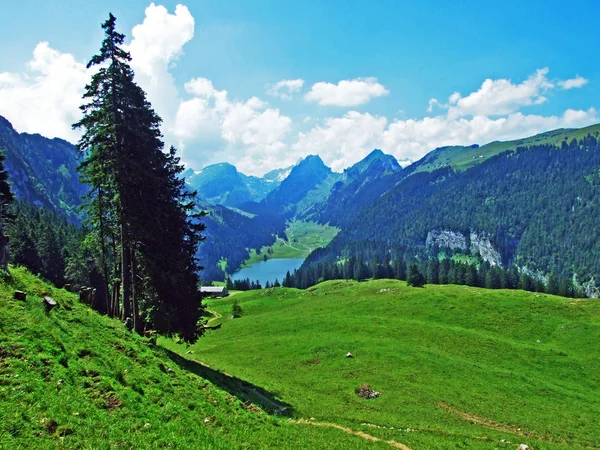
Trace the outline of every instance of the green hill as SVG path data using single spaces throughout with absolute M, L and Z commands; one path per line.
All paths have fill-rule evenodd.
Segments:
M 600 124 L 578 129 L 557 129 L 529 137 L 511 141 L 495 141 L 482 146 L 475 145 L 469 146 L 453 146 L 443 147 L 433 150 L 420 160 L 407 169 L 414 173 L 426 171 L 430 171 L 449 166 L 456 170 L 464 170 L 503 152 L 510 150 L 514 151 L 519 147 L 525 147 L 543 145 L 555 145 L 560 146 L 564 142 L 569 143 L 572 139 L 579 140 L 585 138 L 588 134 L 597 138 L 600 134 Z
M 195 362 L 188 361 L 169 351 L 151 344 L 149 340 L 130 333 L 119 322 L 100 315 L 78 302 L 74 295 L 47 285 L 23 269 L 12 269 L 12 277 L 3 275 L 0 285 L 0 449 L 129 449 L 178 448 L 182 449 L 281 448 L 362 448 L 365 439 L 334 428 L 312 427 L 296 423 L 286 416 L 295 414 L 290 406 L 281 417 L 264 412 L 286 406 L 274 399 L 274 394 Z M 51 295 L 61 306 L 45 314 L 41 302 L 44 295 Z M 12 295 L 15 289 L 27 291 L 27 301 L 13 300 Z M 255 404 L 264 404 L 264 410 L 259 409 Z M 388 447 L 378 443 L 375 448 Z
M 514 449 L 522 442 L 536 449 L 563 449 L 596 448 L 600 434 L 600 357 L 600 302 L 592 300 L 577 300 L 520 291 L 490 290 L 454 285 L 408 288 L 404 282 L 389 279 L 369 282 L 330 281 L 304 291 L 280 288 L 235 295 L 245 314 L 239 319 L 229 319 L 232 299 L 210 300 L 209 307 L 221 315 L 222 326 L 188 349 L 166 340 L 161 343 L 191 359 L 197 358 L 218 369 L 278 393 L 279 398 L 293 406 L 297 417 L 316 423 L 334 423 L 415 449 L 473 448 L 478 449 Z M 359 399 L 354 390 L 365 383 L 382 394 L 378 399 Z M 355 357 L 345 358 L 349 351 Z

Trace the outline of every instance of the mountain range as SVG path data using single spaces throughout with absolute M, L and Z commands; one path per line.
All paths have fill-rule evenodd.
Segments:
M 461 254 L 474 264 L 491 263 L 507 267 L 516 266 L 542 277 L 550 273 L 566 277 L 575 276 L 593 286 L 600 273 L 600 229 L 593 219 L 600 216 L 600 163 L 598 147 L 600 124 L 581 129 L 560 129 L 513 141 L 476 145 L 443 147 L 434 150 L 406 168 L 402 168 L 394 157 L 376 148 L 362 160 L 340 173 L 333 172 L 318 155 L 309 155 L 291 167 L 273 170 L 261 177 L 247 176 L 228 163 L 215 164 L 196 171 L 190 169 L 184 173 L 188 186 L 198 194 L 198 208 L 208 213 L 205 218 L 207 239 L 198 254 L 205 268 L 203 277 L 217 280 L 236 270 L 248 256 L 250 250 L 270 245 L 279 237 L 285 237 L 286 223 L 291 220 L 313 221 L 338 227 L 341 231 L 328 247 L 310 256 L 301 270 L 308 270 L 323 262 L 333 263 L 354 255 L 365 260 L 389 258 L 396 254 L 428 259 L 440 253 Z M 81 218 L 79 208 L 87 188 L 77 180 L 77 149 L 66 141 L 16 132 L 7 120 L 0 117 L 0 147 L 6 155 L 6 166 L 15 196 L 38 206 L 62 212 L 76 224 Z

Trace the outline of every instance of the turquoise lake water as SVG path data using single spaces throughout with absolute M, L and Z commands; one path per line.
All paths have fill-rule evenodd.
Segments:
M 242 280 L 248 278 L 252 281 L 258 280 L 263 287 L 268 280 L 272 284 L 277 278 L 281 284 L 288 270 L 291 274 L 292 273 L 301 266 L 305 259 L 268 259 L 270 260 L 257 262 L 250 267 L 242 269 L 234 274 L 233 273 L 232 280 Z

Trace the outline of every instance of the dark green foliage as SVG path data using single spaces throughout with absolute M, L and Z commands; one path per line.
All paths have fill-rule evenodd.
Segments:
M 11 190 L 8 180 L 8 174 L 5 168 L 5 163 L 6 157 L 3 151 L 0 150 L 0 207 L 4 208 L 7 205 L 14 200 L 14 196 Z
M 129 65 L 130 55 L 121 48 L 125 37 L 115 30 L 116 18 L 111 14 L 102 27 L 106 35 L 99 54 L 92 57 L 87 67 L 99 66 L 84 94 L 83 119 L 73 126 L 84 131 L 77 146 L 83 158 L 79 168 L 83 181 L 91 187 L 86 206 L 91 241 L 95 244 L 96 257 L 106 283 L 106 302 L 109 313 L 123 318 L 132 317 L 135 329 L 140 332 L 147 326 L 167 334 L 177 333 L 187 340 L 194 340 L 200 331 L 197 325 L 202 307 L 198 290 L 196 252 L 204 227 L 199 221 L 201 214 L 195 214 L 194 193 L 189 192 L 181 175 L 183 170 L 173 147 L 165 154 L 160 129 L 161 120 L 154 112 L 143 91 L 134 81 L 134 73 Z
M 232 289 L 235 290 L 247 291 L 248 290 L 262 289 L 262 287 L 259 281 L 252 281 L 248 278 L 244 279 L 240 279 L 233 281 L 232 285 Z
M 407 286 L 419 287 L 423 287 L 425 284 L 425 278 L 418 268 L 416 264 L 411 264 L 408 269 L 407 282 Z
M 206 229 L 206 241 L 199 247 L 198 256 L 205 266 L 201 277 L 206 281 L 224 281 L 225 273 L 219 266 L 220 259 L 225 259 L 227 263 L 227 272 L 231 275 L 249 256 L 248 248 L 259 248 L 266 245 L 270 245 L 276 240 L 276 236 L 285 236 L 285 219 L 276 214 L 266 212 L 256 217 L 248 217 L 221 206 L 213 206 L 205 204 L 201 205 L 208 213 L 203 219 Z
M 368 260 L 389 254 L 392 260 L 416 261 L 421 266 L 438 257 L 438 249 L 424 245 L 428 234 L 431 230 L 453 230 L 469 237 L 470 230 L 487 233 L 493 246 L 500 251 L 502 265 L 508 272 L 481 267 L 476 271 L 466 266 L 441 262 L 437 275 L 439 283 L 454 283 L 539 290 L 544 276 L 554 274 L 555 279 L 572 279 L 574 272 L 581 283 L 600 276 L 600 230 L 595 219 L 600 216 L 600 193 L 597 186 L 589 181 L 600 168 L 600 148 L 596 134 L 578 141 L 563 142 L 561 146 L 537 145 L 497 155 L 462 173 L 446 168 L 430 173 L 416 173 L 407 177 L 341 231 L 326 249 L 312 253 L 301 269 L 303 280 L 317 264 L 332 265 L 353 256 Z M 431 272 L 421 269 L 432 282 L 436 280 L 436 267 L 431 266 Z M 516 267 L 526 267 L 531 275 L 522 276 Z M 348 267 L 343 278 L 356 278 Z M 564 285 L 563 293 L 580 294 Z M 480 258 L 477 256 L 464 252 L 465 258 Z M 553 280 L 551 292 L 558 292 Z
M 15 264 L 24 266 L 33 272 L 39 274 L 57 286 L 61 286 L 68 283 L 78 286 L 91 285 L 90 275 L 94 270 L 93 260 L 90 252 L 83 247 L 85 230 L 69 222 L 64 215 L 47 209 L 41 209 L 21 200 L 17 200 L 10 206 L 10 219 L 7 224 L 7 233 L 10 237 L 11 253 L 11 261 Z
M 238 318 L 242 316 L 243 312 L 242 308 L 239 303 L 237 299 L 234 299 L 232 304 L 231 313 L 234 318 Z

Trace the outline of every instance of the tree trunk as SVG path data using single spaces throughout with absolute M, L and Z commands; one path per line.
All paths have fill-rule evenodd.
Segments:
M 131 261 L 131 249 L 129 233 L 127 227 L 124 217 L 121 214 L 121 247 L 122 245 L 121 254 L 122 261 L 121 268 L 121 278 L 123 290 L 123 315 L 122 319 L 124 320 L 131 317 L 131 293 L 132 281 L 131 276 L 132 272 Z
M 107 315 L 113 317 L 112 312 L 112 307 L 111 303 L 112 299 L 112 296 L 109 289 L 109 281 L 107 261 L 107 254 L 105 238 L 105 229 L 103 217 L 104 216 L 103 197 L 102 191 L 100 188 L 98 191 L 99 217 L 100 234 L 102 257 L 102 266 L 103 274 L 105 281 L 105 295 L 106 299 Z
M 139 315 L 139 303 L 138 294 L 136 288 L 136 284 L 135 269 L 136 265 L 135 258 L 135 253 L 132 249 L 131 257 L 132 271 L 132 281 L 133 279 L 132 288 L 132 296 L 133 316 L 133 320 L 134 330 L 140 334 L 143 332 L 142 325 Z

